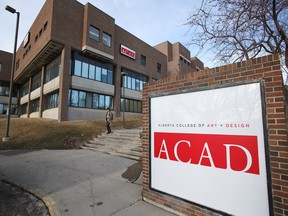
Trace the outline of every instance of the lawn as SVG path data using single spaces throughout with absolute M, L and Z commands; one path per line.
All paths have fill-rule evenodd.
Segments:
M 1 136 L 0 145 L 0 149 L 70 149 L 77 149 L 88 140 L 93 138 L 106 131 L 105 122 L 104 120 L 96 120 L 86 121 L 86 120 L 59 122 L 55 120 L 48 119 L 26 118 L 12 118 L 10 122 L 10 140 L 6 142 L 2 142 L 2 137 L 5 136 L 6 126 L 6 119 L 0 119 L 0 130 Z M 141 127 L 141 117 L 130 117 L 125 119 L 125 128 L 132 128 Z M 122 128 L 122 118 L 114 118 L 112 125 L 112 130 Z

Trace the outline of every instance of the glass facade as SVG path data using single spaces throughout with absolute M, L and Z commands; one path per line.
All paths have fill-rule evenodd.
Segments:
M 72 89 L 69 90 L 68 106 L 73 107 L 87 108 L 94 109 L 106 109 L 107 107 L 111 107 L 109 108 L 113 109 L 113 97 L 108 95 L 99 94 L 90 92 L 83 91 Z
M 58 57 L 53 60 L 53 61 L 48 64 L 46 68 L 45 79 L 45 83 L 49 82 L 50 81 L 59 76 L 61 67 L 61 59 L 60 57 L 62 56 L 58 56 Z
M 33 76 L 32 81 L 32 90 L 31 88 L 32 91 L 40 87 L 41 85 L 41 70 L 40 72 Z
M 72 65 L 73 65 L 72 70 L 72 75 L 73 75 L 93 80 L 110 84 L 113 84 L 114 80 L 113 79 L 113 73 L 114 75 L 113 69 L 113 65 L 109 63 L 105 63 L 92 59 L 83 56 L 76 52 L 74 52 L 72 56 L 73 56 Z
M 125 98 L 125 112 L 142 113 L 142 101 L 129 99 Z M 123 111 L 123 98 L 121 98 L 121 111 Z
M 122 71 L 127 73 L 127 76 L 123 76 L 122 79 L 122 87 L 123 87 L 138 91 L 142 91 L 143 89 L 143 84 L 147 82 L 148 81 L 148 77 L 147 76 L 136 73 L 127 69 L 124 69 L 123 67 Z
M 46 109 L 50 109 L 58 107 L 59 99 L 59 92 L 55 92 L 46 96 Z

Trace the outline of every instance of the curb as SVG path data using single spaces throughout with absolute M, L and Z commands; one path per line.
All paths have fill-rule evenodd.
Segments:
M 1 179 L 1 181 L 3 181 L 5 183 L 18 188 L 24 192 L 26 192 L 32 195 L 44 203 L 50 216 L 60 216 L 60 214 L 58 210 L 57 204 L 51 196 L 47 195 L 45 195 L 41 192 L 32 188 L 26 188 L 18 184 L 5 179 Z

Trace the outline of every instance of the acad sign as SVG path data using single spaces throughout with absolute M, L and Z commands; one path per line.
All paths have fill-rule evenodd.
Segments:
M 152 189 L 169 194 L 212 209 L 228 214 L 240 216 L 253 215 L 269 216 L 269 206 L 265 149 L 263 126 L 263 117 L 260 82 L 242 85 L 202 91 L 154 97 L 150 97 L 150 120 L 151 124 L 150 157 L 151 162 L 150 173 L 151 180 L 150 185 Z

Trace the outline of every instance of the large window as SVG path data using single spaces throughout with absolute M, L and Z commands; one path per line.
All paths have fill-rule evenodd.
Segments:
M 112 110 L 113 108 L 113 97 L 108 95 L 104 95 L 90 92 L 83 91 L 71 89 L 69 91 L 69 100 L 68 105 L 72 107 L 90 108 L 95 109 L 105 109 L 109 106 Z
M 111 47 L 111 35 L 107 34 L 108 33 L 103 32 L 103 44 L 107 45 L 107 46 Z
M 59 55 L 58 57 L 48 64 L 46 70 L 45 83 L 46 83 L 59 76 L 60 71 L 61 67 L 61 59 Z
M 122 79 L 122 87 L 123 87 L 131 89 L 138 91 L 142 91 L 143 89 L 143 84 L 147 82 L 148 79 L 147 76 L 142 75 L 134 72 L 127 69 L 123 69 L 121 70 L 127 73 L 127 76 L 124 76 Z
M 6 114 L 7 112 L 8 104 L 6 104 L 0 103 L 0 114 Z M 13 115 L 18 114 L 18 106 L 16 105 L 11 105 L 11 108 L 10 113 Z
M 99 41 L 100 30 L 99 29 L 95 27 L 90 25 L 89 32 L 89 38 L 90 38 L 96 41 Z
M 33 75 L 32 82 L 32 90 L 31 88 L 32 91 L 40 87 L 41 83 L 41 71 L 38 73 L 34 76 Z
M 55 92 L 57 93 L 53 93 L 46 96 L 46 109 L 50 109 L 58 107 L 59 99 L 59 92 Z
M 22 106 L 22 114 L 27 114 L 28 112 L 28 103 L 26 103 L 20 106 Z
M 142 101 L 134 100 L 125 98 L 125 112 L 142 113 Z M 121 111 L 123 111 L 123 98 L 121 98 Z
M 39 99 L 38 99 L 31 101 L 32 108 L 32 112 L 39 112 L 40 107 L 39 106 Z
M 83 56 L 78 53 L 74 52 L 73 57 L 74 66 L 72 69 L 72 75 L 79 76 L 85 78 L 102 82 L 110 84 L 113 84 L 113 65 L 109 63 L 105 63 L 88 58 Z
M 28 94 L 29 92 L 29 81 L 28 81 L 22 86 L 21 91 L 21 95 L 22 97 Z

